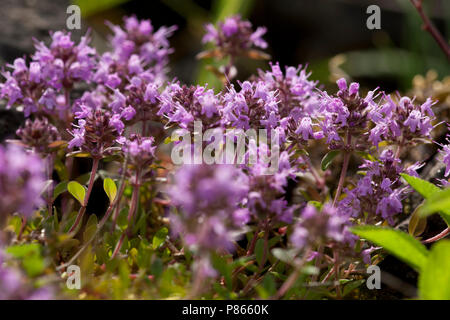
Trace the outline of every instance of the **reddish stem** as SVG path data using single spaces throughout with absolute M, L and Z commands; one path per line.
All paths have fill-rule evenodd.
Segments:
M 132 220 L 134 216 L 139 198 L 139 189 L 140 185 L 139 185 L 136 180 L 136 184 L 134 185 L 132 197 L 131 201 L 131 205 L 128 216 L 128 230 L 130 230 L 131 226 Z M 111 259 L 114 259 L 120 250 L 127 232 L 125 231 L 124 231 L 121 236 L 117 244 L 111 257 Z M 136 179 L 137 181 L 138 174 L 137 172 L 136 175 Z
M 351 148 L 351 135 L 347 130 L 346 139 L 346 144 L 343 162 L 342 167 L 342 169 L 339 181 L 334 200 L 333 201 L 333 207 L 335 207 L 338 200 L 341 194 L 344 184 L 350 159 L 351 153 L 348 149 Z
M 435 236 L 428 239 L 421 241 L 424 243 L 431 243 L 439 240 L 445 237 L 449 234 L 450 234 L 450 227 L 449 227 L 443 231 L 439 234 Z
M 74 231 L 78 226 L 82 220 L 82 219 L 84 215 L 93 186 L 98 167 L 100 158 L 94 158 L 90 177 L 88 185 L 88 187 L 84 200 L 83 204 L 80 208 L 76 219 L 72 227 L 70 228 L 69 233 Z
M 428 17 L 424 12 L 422 4 L 423 0 L 410 0 L 414 7 L 415 7 L 424 23 L 424 27 L 423 25 L 424 30 L 428 31 L 435 40 L 446 56 L 450 61 L 450 46 Z

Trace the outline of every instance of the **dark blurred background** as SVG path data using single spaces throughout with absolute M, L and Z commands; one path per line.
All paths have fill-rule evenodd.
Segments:
M 338 77 L 346 75 L 359 81 L 366 87 L 380 86 L 387 91 L 399 90 L 404 91 L 411 87 L 411 81 L 415 74 L 424 74 L 431 69 L 436 70 L 440 78 L 450 74 L 450 65 L 431 36 L 421 28 L 422 22 L 409 0 L 217 0 L 210 1 L 204 0 L 78 0 L 74 1 L 58 0 L 0 0 L 0 63 L 12 62 L 15 57 L 33 53 L 32 38 L 47 39 L 49 30 L 66 29 L 66 9 L 71 4 L 79 4 L 83 17 L 81 30 L 72 30 L 73 35 L 78 38 L 90 27 L 93 31 L 93 44 L 100 52 L 107 49 L 106 38 L 110 31 L 104 24 L 105 19 L 120 25 L 123 16 L 135 14 L 139 18 L 150 18 L 155 28 L 176 24 L 179 28 L 170 41 L 176 52 L 171 56 L 171 76 L 177 76 L 183 83 L 206 82 L 212 85 L 216 83 L 213 75 L 201 68 L 201 64 L 194 56 L 203 49 L 201 38 L 204 33 L 203 26 L 206 22 L 214 22 L 231 14 L 238 13 L 247 18 L 256 26 L 262 25 L 269 28 L 265 38 L 268 42 L 272 61 L 278 61 L 283 65 L 308 64 L 313 73 L 312 77 L 327 85 Z M 450 0 L 424 0 L 426 11 L 445 38 L 450 39 Z M 267 61 L 239 60 L 239 79 L 244 79 L 260 68 L 267 68 Z M 381 30 L 368 30 L 365 22 L 369 16 L 366 12 L 367 6 L 377 4 L 381 9 Z

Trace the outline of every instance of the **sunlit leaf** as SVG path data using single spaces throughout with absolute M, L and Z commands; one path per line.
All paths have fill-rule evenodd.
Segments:
M 321 162 L 321 167 L 322 171 L 324 171 L 328 169 L 334 159 L 340 152 L 339 150 L 331 150 L 333 151 L 329 151 L 323 158 Z
M 357 226 L 350 229 L 353 233 L 382 247 L 389 252 L 415 269 L 419 270 L 423 267 L 427 260 L 428 251 L 425 246 L 412 236 L 402 231 L 396 229 L 374 226 Z
M 432 248 L 428 257 L 428 259 L 419 276 L 418 286 L 420 298 L 430 300 L 450 300 L 450 241 L 444 240 L 435 244 Z
M 78 200 L 81 205 L 83 205 L 85 200 L 86 191 L 84 187 L 82 185 L 75 181 L 70 181 L 67 186 L 67 188 L 70 194 L 71 194 Z
M 162 228 L 158 230 L 153 238 L 152 244 L 154 249 L 156 249 L 160 247 L 166 240 L 168 235 L 168 229 L 165 227 Z
M 108 178 L 107 178 L 103 180 L 105 181 L 104 182 L 103 186 L 106 193 L 111 203 L 115 200 L 117 192 L 117 188 L 115 183 L 112 179 Z

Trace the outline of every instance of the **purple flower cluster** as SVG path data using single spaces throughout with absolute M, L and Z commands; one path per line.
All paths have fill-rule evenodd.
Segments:
M 24 114 L 28 117 L 33 112 L 38 111 L 38 101 L 40 101 L 42 94 L 46 85 L 44 81 L 41 78 L 40 65 L 36 62 L 31 63 L 30 67 L 27 66 L 25 60 L 21 58 L 19 58 L 14 61 L 14 65 L 8 66 L 13 69 L 12 73 L 9 71 L 2 74 L 6 80 L 4 83 L 0 84 L 0 98 L 8 99 L 7 108 L 9 108 L 13 105 L 22 105 Z M 40 109 L 45 109 L 42 104 Z
M 93 70 L 96 65 L 96 51 L 88 45 L 90 41 L 89 35 L 82 37 L 80 43 L 76 45 L 71 39 L 71 34 L 59 31 L 52 34 L 52 42 L 48 48 L 43 42 L 35 41 L 36 52 L 33 57 L 33 61 L 38 63 L 40 68 L 40 75 L 46 82 L 50 86 L 57 90 L 64 88 L 68 89 L 72 88 L 74 83 L 80 81 L 90 82 Z
M 27 119 L 24 126 L 18 129 L 16 133 L 19 137 L 23 145 L 37 153 L 43 156 L 49 154 L 53 151 L 52 144 L 57 141 L 61 139 L 58 131 L 56 127 L 49 123 L 47 118 L 37 118 L 34 120 Z
M 384 150 L 380 157 L 380 161 L 376 161 L 364 160 L 366 161 L 359 167 L 365 171 L 365 175 L 359 179 L 355 188 L 346 190 L 347 196 L 339 202 L 338 207 L 340 212 L 350 214 L 352 217 L 364 219 L 366 223 L 373 223 L 380 219 L 385 220 L 392 224 L 394 223 L 394 216 L 402 212 L 402 201 L 411 190 L 402 184 L 400 177 L 400 173 L 408 173 L 406 174 L 417 176 L 416 170 L 421 166 L 417 164 L 405 169 L 400 165 L 400 161 L 395 158 L 391 150 Z
M 237 91 L 232 84 L 223 97 L 223 105 L 222 114 L 224 124 L 240 129 L 246 130 L 251 128 L 255 129 L 259 128 L 274 129 L 281 128 L 280 123 L 281 119 L 278 110 L 277 92 L 271 89 L 265 82 L 261 81 L 254 82 L 246 81 L 240 84 L 241 89 Z
M 302 249 L 316 245 L 320 245 L 324 243 L 339 245 L 348 245 L 352 246 L 357 238 L 349 230 L 350 223 L 348 217 L 344 214 L 340 214 L 338 210 L 330 204 L 326 203 L 319 211 L 315 206 L 309 204 L 302 210 L 299 221 L 295 226 L 293 232 L 290 237 L 290 241 L 293 246 L 298 249 Z
M 122 149 L 124 153 L 128 158 L 128 162 L 132 167 L 134 172 L 136 172 L 136 184 L 150 177 L 153 173 L 150 166 L 151 166 L 155 159 L 155 153 L 156 147 L 154 144 L 154 137 L 143 137 L 134 133 L 129 139 L 123 137 L 120 142 L 123 144 Z
M 95 158 L 101 158 L 106 155 L 110 154 L 114 151 L 113 146 L 120 138 L 125 126 L 121 120 L 119 114 L 115 114 L 111 115 L 111 113 L 102 109 L 93 110 L 86 105 L 81 105 L 81 111 L 75 113 L 75 116 L 78 120 L 78 125 L 74 125 L 74 128 L 70 132 L 73 138 L 69 143 L 69 148 L 78 147 L 81 152 L 86 152 Z
M 215 46 L 219 49 L 221 57 L 228 55 L 232 57 L 235 57 L 248 54 L 248 50 L 254 47 L 258 47 L 264 49 L 267 47 L 267 43 L 261 38 L 267 31 L 265 27 L 259 27 L 254 31 L 253 31 L 251 22 L 241 19 L 240 15 L 237 15 L 226 18 L 223 22 L 219 22 L 217 28 L 210 24 L 205 25 L 206 33 L 203 38 L 203 42 L 206 43 L 210 42 L 215 44 Z
M 45 182 L 44 173 L 44 166 L 40 158 L 32 154 L 25 153 L 25 150 L 13 144 L 5 148 L 0 145 L 0 213 L 0 223 L 10 214 L 18 213 L 26 217 L 31 217 L 34 211 L 44 203 L 41 196 Z
M 398 102 L 394 102 L 390 95 L 384 95 L 384 101 L 375 112 L 371 112 L 371 118 L 375 124 L 374 128 L 370 130 L 370 135 L 369 140 L 376 146 L 383 140 L 403 146 L 409 145 L 418 139 L 431 139 L 431 132 L 433 128 L 431 122 L 436 118 L 430 107 L 435 103 L 429 98 L 421 105 L 416 105 L 413 100 L 407 97 L 399 97 Z
M 111 100 L 108 107 L 115 113 L 120 115 L 123 120 L 128 124 L 132 124 L 139 121 L 161 121 L 161 118 L 158 114 L 160 107 L 160 94 L 159 90 L 161 86 L 149 79 L 145 73 L 142 73 L 131 78 L 128 85 L 122 90 L 115 89 L 113 98 Z
M 370 116 L 378 106 L 374 101 L 375 90 L 371 91 L 363 98 L 359 96 L 359 84 L 354 82 L 347 86 L 346 80 L 342 78 L 337 81 L 339 90 L 335 96 L 329 96 L 327 92 L 323 92 L 320 102 L 320 111 L 322 118 L 320 124 L 324 134 L 327 138 L 327 142 L 332 149 L 340 149 L 345 148 L 344 139 L 348 141 L 348 137 L 353 135 L 358 136 L 366 132 L 370 120 Z M 362 141 L 355 147 L 365 149 L 367 144 Z
M 176 26 L 168 27 L 162 27 L 155 31 L 150 20 L 143 20 L 139 21 L 135 16 L 124 18 L 125 26 L 125 30 L 119 26 L 108 23 L 114 34 L 110 41 L 112 46 L 112 52 L 108 52 L 103 55 L 100 60 L 98 69 L 95 75 L 95 80 L 99 83 L 103 83 L 114 88 L 125 84 L 126 79 L 139 74 L 145 73 L 154 80 L 160 81 L 164 80 L 168 61 L 168 55 L 173 51 L 170 47 L 168 39 L 176 29 Z
M 446 177 L 448 177 L 450 173 L 450 145 L 446 145 L 444 146 L 443 146 L 441 151 L 442 155 L 442 162 L 446 165 L 445 176 Z
M 291 116 L 295 122 L 299 121 L 303 116 L 314 117 L 317 113 L 318 99 L 319 97 L 317 89 L 317 81 L 309 80 L 311 73 L 301 66 L 297 67 L 287 66 L 284 73 L 282 71 L 278 63 L 274 64 L 270 63 L 271 71 L 265 71 L 259 70 L 259 81 L 264 82 L 268 89 L 277 92 L 278 106 L 278 112 L 281 118 Z
M 182 128 L 192 130 L 194 121 L 202 121 L 202 124 L 205 129 L 217 127 L 221 124 L 219 114 L 220 108 L 220 97 L 216 95 L 212 89 L 209 89 L 205 86 L 192 86 L 180 85 L 177 81 L 168 85 L 159 98 L 161 102 L 161 107 L 158 114 L 164 116 L 168 121 L 167 125 L 174 124 Z
M 8 99 L 8 107 L 15 105 L 21 105 L 27 118 L 31 113 L 39 113 L 55 115 L 61 118 L 67 118 L 69 103 L 67 96 L 61 90 L 70 90 L 76 82 L 90 82 L 96 63 L 96 50 L 88 46 L 89 36 L 82 37 L 80 43 L 76 44 L 72 41 L 69 33 L 59 31 L 52 34 L 52 42 L 48 48 L 43 42 L 35 41 L 36 51 L 29 66 L 23 58 L 16 59 L 9 67 L 13 69 L 12 73 L 8 71 L 2 74 L 7 80 L 1 85 L 0 97 Z
M 249 219 L 249 213 L 247 209 L 242 209 L 240 205 L 248 193 L 248 178 L 238 169 L 230 165 L 184 165 L 178 169 L 174 178 L 174 182 L 168 191 L 174 205 L 179 208 L 179 214 L 171 215 L 171 222 L 175 232 L 181 235 L 187 245 L 199 251 L 231 250 L 233 247 L 232 242 L 235 238 L 235 234 Z
M 249 192 L 247 202 L 248 207 L 253 217 L 259 222 L 263 221 L 270 222 L 277 222 L 292 223 L 295 206 L 289 205 L 284 196 L 289 179 L 295 179 L 296 167 L 290 164 L 289 154 L 285 151 L 281 152 L 279 156 L 278 163 L 274 164 L 276 168 L 271 168 L 269 162 L 264 160 L 271 156 L 266 145 L 260 145 L 258 148 L 253 140 L 250 144 L 250 149 L 247 155 L 249 157 L 256 155 L 258 160 L 255 164 L 248 166 L 244 166 L 249 178 Z

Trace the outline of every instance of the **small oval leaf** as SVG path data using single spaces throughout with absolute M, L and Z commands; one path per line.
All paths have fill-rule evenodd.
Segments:
M 410 234 L 417 237 L 421 235 L 425 230 L 427 223 L 427 218 L 422 217 L 419 215 L 419 211 L 423 204 L 421 204 L 416 208 L 412 214 L 409 222 L 408 229 L 409 234 Z
M 53 196 L 53 200 L 54 200 L 61 194 L 66 191 L 67 191 L 68 183 L 68 181 L 61 181 L 54 189 Z
M 341 151 L 337 150 L 331 150 L 333 151 L 329 151 L 323 158 L 321 162 L 321 167 L 322 171 L 325 171 L 329 167 L 333 160 L 339 153 Z
M 154 249 L 156 249 L 160 247 L 166 240 L 168 235 L 168 229 L 165 227 L 164 227 L 159 230 L 158 230 L 153 238 L 152 243 Z
M 82 185 L 75 181 L 72 181 L 68 183 L 67 188 L 70 194 L 72 194 L 79 202 L 82 206 L 84 203 L 86 191 L 84 187 Z
M 104 185 L 103 183 L 104 190 L 106 193 L 111 203 L 115 200 L 117 192 L 117 188 L 115 183 L 111 178 L 108 178 L 104 179 Z

